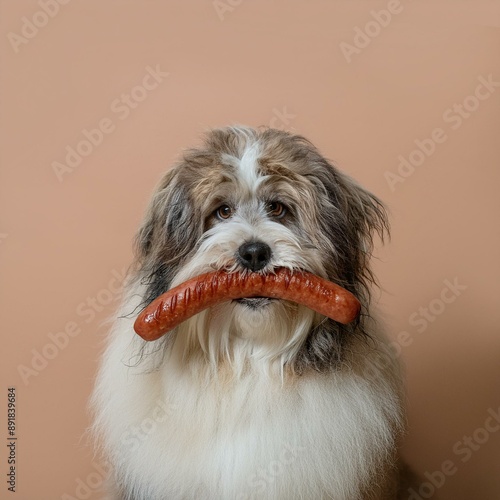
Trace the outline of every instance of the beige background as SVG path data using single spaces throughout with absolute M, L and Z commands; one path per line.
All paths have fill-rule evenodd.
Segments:
M 392 212 L 393 239 L 379 253 L 375 265 L 383 290 L 376 295 L 392 338 L 407 338 L 401 354 L 407 368 L 410 432 L 403 451 L 418 473 L 433 473 L 450 459 L 456 468 L 439 490 L 440 499 L 500 499 L 500 432 L 481 431 L 491 411 L 500 411 L 499 267 L 500 87 L 479 102 L 472 98 L 481 76 L 500 82 L 500 2 L 488 1 L 394 1 L 267 1 L 239 0 L 205 1 L 74 0 L 55 8 L 52 1 L 1 0 L 1 191 L 0 248 L 2 321 L 0 435 L 6 437 L 6 392 L 9 385 L 18 387 L 18 492 L 8 497 L 3 479 L 0 497 L 39 500 L 101 497 L 94 491 L 102 477 L 82 436 L 89 421 L 85 409 L 106 327 L 101 324 L 115 307 L 117 276 L 131 261 L 131 241 L 154 185 L 182 148 L 194 144 L 205 128 L 234 123 L 276 126 L 304 134 L 344 169 L 385 201 Z M 435 128 L 442 128 L 447 139 L 392 191 L 384 174 L 397 171 L 399 154 L 407 158 L 416 147 L 414 140 L 430 137 Z M 102 120 L 112 129 L 79 165 L 57 179 L 52 162 L 64 163 L 68 145 L 73 148 Z M 373 38 L 348 61 L 339 44 L 354 43 L 355 31 L 374 19 L 370 12 L 388 8 L 399 10 L 385 27 L 369 24 Z M 149 65 L 169 74 L 150 91 L 134 90 L 140 101 L 127 111 L 113 102 L 142 83 Z M 466 286 L 451 304 L 439 302 L 445 279 Z M 440 313 L 416 324 L 414 314 L 430 304 Z M 460 120 L 453 106 L 464 102 L 475 110 Z M 470 456 L 453 450 L 465 448 L 465 436 L 474 436 Z M 0 461 L 2 478 L 8 469 L 3 445 Z M 40 6 L 52 4 L 52 18 L 44 17 Z M 25 27 L 35 18 L 40 28 Z M 73 327 L 75 336 L 59 333 Z M 86 301 L 95 300 L 95 315 Z M 422 493 L 433 494 L 429 483 Z M 53 347 L 55 337 L 63 348 Z

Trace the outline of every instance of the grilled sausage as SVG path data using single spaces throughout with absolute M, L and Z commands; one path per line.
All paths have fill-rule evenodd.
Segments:
M 346 324 L 356 319 L 360 310 L 360 303 L 354 295 L 338 285 L 313 274 L 304 271 L 294 272 L 281 267 L 273 273 L 266 274 L 254 273 L 229 273 L 222 271 L 212 272 L 195 277 L 177 286 L 158 297 L 143 310 L 135 321 L 134 329 L 142 338 L 148 341 L 155 340 L 196 314 L 220 302 L 242 298 L 261 297 L 274 298 L 292 301 L 306 306 L 313 310 L 338 322 Z

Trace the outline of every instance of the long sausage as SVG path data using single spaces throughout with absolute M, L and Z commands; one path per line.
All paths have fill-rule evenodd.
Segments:
M 294 272 L 284 268 L 279 268 L 273 273 L 265 274 L 253 273 L 229 273 L 221 271 L 212 272 L 195 277 L 177 286 L 158 297 L 145 308 L 136 319 L 134 329 L 144 340 L 151 341 L 155 340 L 196 314 L 220 302 L 242 298 L 260 297 L 277 298 L 295 302 L 306 306 L 321 314 L 345 325 L 357 318 L 360 310 L 360 303 L 354 295 L 338 285 L 313 274 L 304 271 Z

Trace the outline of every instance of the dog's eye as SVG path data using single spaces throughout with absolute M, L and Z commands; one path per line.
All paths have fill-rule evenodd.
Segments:
M 282 203 L 274 201 L 273 202 L 269 202 L 267 205 L 267 210 L 269 215 L 276 218 L 280 218 L 284 216 L 286 214 L 287 210 L 285 206 Z
M 230 218 L 233 214 L 233 210 L 230 206 L 226 205 L 221 205 L 215 212 L 216 217 L 221 220 L 224 220 Z

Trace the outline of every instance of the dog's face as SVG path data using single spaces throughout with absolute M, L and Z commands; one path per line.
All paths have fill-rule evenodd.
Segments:
M 186 152 L 182 161 L 168 173 L 155 194 L 145 221 L 138 235 L 138 276 L 146 286 L 144 301 L 149 302 L 168 289 L 190 278 L 209 271 L 219 270 L 269 273 L 279 267 L 305 270 L 334 281 L 354 293 L 366 306 L 368 299 L 367 286 L 372 279 L 368 266 L 373 230 L 382 231 L 386 226 L 385 211 L 378 200 L 328 163 L 310 143 L 301 137 L 271 129 L 260 132 L 239 126 L 211 131 L 202 148 Z M 321 318 L 305 307 L 275 299 L 251 298 L 225 302 L 182 324 L 176 337 L 184 337 L 186 353 L 200 348 L 215 364 L 224 356 L 263 358 L 283 364 L 301 363 L 317 368 L 338 358 L 342 342 L 340 326 L 329 320 L 319 324 Z

